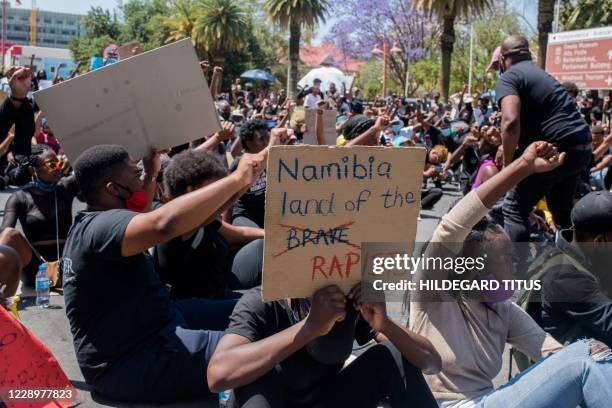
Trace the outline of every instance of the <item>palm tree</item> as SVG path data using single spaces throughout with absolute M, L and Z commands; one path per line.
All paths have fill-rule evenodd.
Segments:
M 297 89 L 298 75 L 299 51 L 301 32 L 302 28 L 311 29 L 320 22 L 324 22 L 328 8 L 328 0 L 266 0 L 265 7 L 270 18 L 278 22 L 282 30 L 289 28 L 289 62 L 288 85 L 287 93 L 289 98 L 293 98 L 294 93 Z
M 416 0 L 413 7 L 431 15 L 435 12 L 442 21 L 443 31 L 440 39 L 441 55 L 440 81 L 441 87 L 441 96 L 444 101 L 448 101 L 450 80 L 452 54 L 454 46 L 455 38 L 454 24 L 457 17 L 470 17 L 481 14 L 486 10 L 491 8 L 492 0 Z
M 161 23 L 166 31 L 166 35 L 165 42 L 168 43 L 180 40 L 187 37 L 191 37 L 193 42 L 197 47 L 196 38 L 195 25 L 197 17 L 196 11 L 193 0 L 175 0 L 171 2 L 169 9 L 169 16 L 161 16 Z
M 196 4 L 198 15 L 195 27 L 196 35 L 198 42 L 206 52 L 210 54 L 215 64 L 223 66 L 228 52 L 236 51 L 245 44 L 245 40 L 248 34 L 249 29 L 248 22 L 243 3 L 237 0 L 198 0 Z
M 554 16 L 555 0 L 539 0 L 538 5 L 538 63 L 541 68 L 545 68 L 548 34 L 552 31 L 552 27 Z

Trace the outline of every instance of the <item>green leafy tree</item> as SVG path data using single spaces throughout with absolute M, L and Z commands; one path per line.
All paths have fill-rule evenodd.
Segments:
M 455 24 L 457 17 L 471 18 L 475 16 L 481 15 L 486 11 L 491 9 L 492 0 L 416 0 L 413 7 L 431 15 L 435 14 L 441 19 L 442 27 L 442 33 L 440 37 L 441 60 L 440 73 L 440 83 L 442 100 L 448 100 L 451 75 L 451 64 L 453 51 L 455 40 Z
M 279 23 L 280 27 L 284 30 L 289 29 L 289 54 L 288 93 L 289 97 L 293 97 L 294 93 L 297 89 L 299 57 L 299 50 L 302 28 L 313 29 L 319 22 L 324 22 L 328 9 L 328 4 L 327 0 L 267 0 L 265 6 L 270 18 Z
M 136 41 L 140 44 L 143 50 L 149 50 L 158 47 L 162 44 L 164 30 L 161 22 L 163 17 L 170 12 L 166 0 L 129 0 L 124 3 L 120 3 L 119 8 L 123 18 L 123 24 L 121 28 L 120 42 L 123 44 Z
M 197 47 L 197 35 L 195 30 L 196 22 L 198 15 L 196 11 L 195 2 L 192 0 L 175 0 L 170 3 L 167 15 L 161 16 L 160 19 L 161 25 L 164 29 L 164 41 L 167 43 L 176 41 L 190 36 Z
M 229 52 L 235 51 L 244 46 L 249 30 L 248 21 L 243 3 L 236 0 L 197 0 L 197 17 L 195 27 L 196 39 L 199 44 L 206 52 L 210 54 L 215 64 L 223 65 Z
M 563 31 L 589 28 L 603 27 L 612 25 L 612 3 L 608 0 L 562 0 L 560 12 L 560 26 Z
M 105 10 L 100 7 L 92 7 L 88 13 L 83 17 L 81 23 L 85 29 L 86 35 L 87 37 L 94 38 L 107 35 L 114 39 L 119 38 L 121 27 L 115 12 L 111 13 L 109 10 Z
M 92 7 L 88 13 L 82 18 L 82 24 L 85 29 L 85 35 L 82 37 L 76 37 L 71 39 L 69 47 L 74 60 L 83 63 L 83 70 L 88 65 L 89 61 L 92 56 L 101 56 L 104 47 L 109 44 L 117 41 L 121 32 L 121 25 L 117 18 L 116 13 L 105 10 L 100 7 Z

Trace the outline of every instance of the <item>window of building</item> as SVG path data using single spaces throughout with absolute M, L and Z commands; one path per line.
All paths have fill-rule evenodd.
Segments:
M 53 23 L 52 22 L 52 20 L 50 19 L 45 18 L 44 21 L 44 23 L 49 24 Z

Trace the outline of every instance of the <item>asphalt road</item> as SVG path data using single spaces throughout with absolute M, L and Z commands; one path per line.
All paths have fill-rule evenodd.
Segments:
M 51 295 L 51 307 L 47 309 L 40 309 L 35 306 L 35 294 L 23 292 L 19 310 L 22 322 L 50 348 L 79 393 L 78 406 L 85 407 L 123 407 L 128 408 L 163 407 L 168 408 L 217 407 L 217 400 L 177 402 L 170 404 L 157 405 L 143 404 L 130 404 L 107 400 L 92 394 L 84 380 L 77 364 L 72 342 L 68 321 L 65 314 L 63 298 L 59 293 Z M 430 238 L 441 216 L 447 212 L 451 204 L 461 195 L 456 186 L 446 185 L 444 197 L 435 205 L 434 210 L 421 212 L 421 218 L 418 222 L 416 242 L 424 242 Z M 509 352 L 504 353 L 504 365 L 494 382 L 496 386 L 504 384 L 508 377 Z M 407 317 L 402 314 L 400 303 L 388 303 L 388 309 L 391 316 L 400 321 L 405 322 Z M 0 194 L 0 218 L 4 213 L 4 206 L 11 192 L 3 190 Z M 84 207 L 83 203 L 75 200 L 74 211 L 78 211 Z

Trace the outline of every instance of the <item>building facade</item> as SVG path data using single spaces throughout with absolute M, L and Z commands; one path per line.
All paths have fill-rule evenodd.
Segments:
M 68 48 L 69 43 L 71 38 L 85 35 L 84 29 L 81 23 L 82 15 L 37 10 L 37 27 L 36 46 L 59 48 Z M 6 37 L 5 42 L 20 45 L 30 45 L 30 29 L 31 9 L 15 8 L 6 5 Z

